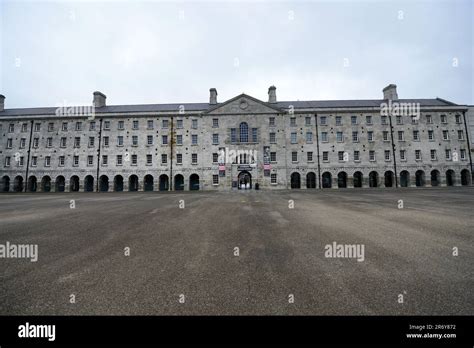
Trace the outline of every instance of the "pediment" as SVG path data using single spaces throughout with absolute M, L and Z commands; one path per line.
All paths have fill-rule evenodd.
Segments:
M 271 114 L 280 113 L 283 111 L 275 106 L 252 97 L 245 94 L 241 94 L 223 103 L 219 104 L 207 111 L 207 114 L 259 114 L 257 113 L 266 114 Z

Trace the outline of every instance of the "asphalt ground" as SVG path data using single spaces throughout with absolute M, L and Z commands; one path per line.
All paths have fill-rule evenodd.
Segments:
M 0 258 L 0 315 L 287 315 L 474 315 L 474 187 L 428 188 L 206 192 L 61 193 L 0 194 L 0 244 L 38 244 L 38 262 L 16 258 Z M 325 245 L 339 243 L 364 245 L 364 261 L 353 258 L 329 258 L 325 256 Z M 458 256 L 453 256 L 453 248 L 458 248 Z M 130 256 L 124 254 L 129 247 Z

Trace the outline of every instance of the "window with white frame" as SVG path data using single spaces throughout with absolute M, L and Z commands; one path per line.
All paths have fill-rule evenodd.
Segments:
M 109 138 L 108 136 L 104 136 L 103 139 L 103 145 L 104 147 L 108 147 L 109 145 Z
M 421 159 L 421 150 L 417 150 L 419 149 L 415 150 L 415 160 L 420 161 Z
M 81 131 L 82 129 L 82 122 L 76 122 L 75 126 L 75 130 L 77 131 Z
M 102 164 L 103 166 L 107 166 L 108 164 L 108 155 L 102 155 Z
M 371 142 L 374 140 L 373 137 L 373 131 L 368 131 L 367 133 L 368 141 Z
M 275 173 L 271 173 L 270 176 L 271 180 L 271 184 L 277 184 L 277 174 Z
M 270 133 L 269 134 L 269 142 L 273 144 L 276 143 L 276 133 L 272 132 Z
M 344 138 L 343 140 L 343 132 L 337 132 L 336 134 L 336 138 L 337 142 L 343 142 Z
M 329 160 L 329 155 L 328 151 L 323 151 L 322 156 L 322 158 L 324 162 L 328 162 Z
M 443 140 L 449 140 L 449 132 L 446 130 L 444 130 L 442 131 L 443 135 Z
M 438 160 L 437 159 L 437 151 L 435 149 L 431 149 L 430 152 L 430 156 L 432 161 Z
M 306 142 L 308 143 L 312 143 L 313 141 L 313 133 L 311 132 L 306 132 Z
M 390 161 L 391 159 L 391 155 L 390 150 L 386 150 L 385 149 L 384 154 L 385 161 Z
M 434 131 L 432 130 L 428 130 L 428 137 L 429 141 L 434 141 Z
M 88 166 L 92 166 L 93 164 L 93 157 L 94 156 L 90 155 L 87 157 L 87 164 Z
M 182 154 L 180 153 L 176 155 L 176 158 L 177 164 L 182 164 Z
M 374 150 L 370 150 L 369 153 L 369 160 L 371 161 L 375 161 L 376 159 L 375 155 L 375 151 Z
M 183 137 L 180 133 L 178 136 L 177 134 L 177 145 L 182 145 L 183 143 Z
M 132 138 L 132 146 L 138 146 L 138 137 L 137 135 L 133 135 Z
M 307 151 L 307 162 L 313 162 L 313 152 L 309 151 L 308 153 Z
M 297 134 L 296 132 L 292 132 L 291 135 L 291 142 L 292 144 L 296 144 L 297 142 Z
M 73 166 L 78 166 L 79 164 L 79 156 L 77 155 L 75 156 L 73 156 Z
M 213 128 L 218 128 L 219 126 L 219 119 L 217 118 L 213 118 L 212 123 Z
M 322 132 L 321 135 L 321 142 L 328 142 L 328 133 L 326 132 Z
M 354 157 L 354 161 L 360 161 L 360 152 L 358 150 L 354 150 L 353 157 Z
M 212 176 L 213 184 L 214 185 L 218 185 L 219 183 L 219 175 L 215 174 Z
M 213 133 L 212 138 L 213 145 L 218 145 L 219 143 L 219 134 L 214 134 Z
M 292 154 L 292 162 L 297 162 L 298 160 L 298 153 L 295 151 L 293 151 Z
M 132 125 L 132 129 L 134 130 L 138 130 L 139 128 L 139 121 L 137 120 L 133 120 Z
M 406 160 L 406 150 L 400 150 L 400 158 L 402 161 Z
M 358 133 L 357 131 L 353 131 L 352 134 L 352 141 L 354 142 L 358 142 L 359 140 Z
M 151 154 L 147 154 L 146 157 L 146 164 L 148 165 L 152 165 L 153 157 Z
M 195 153 L 193 153 L 191 157 L 191 161 L 192 159 L 191 163 L 193 164 L 197 164 L 198 162 L 198 155 Z

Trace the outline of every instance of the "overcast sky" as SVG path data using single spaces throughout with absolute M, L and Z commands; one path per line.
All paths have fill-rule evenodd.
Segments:
M 462 104 L 474 104 L 473 82 L 474 30 L 473 22 L 474 14 L 472 0 L 424 1 L 259 1 L 186 1 L 174 2 L 152 1 L 0 1 L 1 58 L 0 93 L 6 96 L 6 108 L 50 106 L 91 103 L 93 91 L 98 90 L 106 94 L 108 105 L 195 102 L 209 102 L 209 88 L 214 87 L 218 89 L 218 101 L 222 102 L 244 92 L 266 102 L 268 87 L 273 84 L 277 86 L 277 100 L 381 99 L 383 87 L 391 83 L 397 83 L 399 98 L 430 98 L 439 97 Z

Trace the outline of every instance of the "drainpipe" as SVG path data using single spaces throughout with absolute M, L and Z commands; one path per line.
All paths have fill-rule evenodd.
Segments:
M 318 114 L 315 114 L 315 118 L 316 134 L 317 152 L 317 159 L 318 177 L 318 188 L 321 189 L 321 178 L 320 159 L 319 140 L 318 122 L 317 115 Z
M 471 183 L 474 176 L 473 169 L 473 164 L 472 160 L 470 144 L 469 133 L 467 126 L 465 111 L 463 111 L 463 117 L 465 129 L 466 135 L 467 144 L 469 156 L 470 165 L 471 175 Z
M 97 165 L 96 184 L 96 192 L 99 192 L 99 178 L 100 162 L 101 148 L 102 130 L 102 118 L 100 118 L 99 123 L 99 137 L 97 155 Z
M 30 134 L 29 145 L 27 154 L 26 173 L 25 172 L 26 177 L 24 185 L 24 192 L 27 192 L 28 186 L 28 178 L 29 170 L 30 156 L 32 140 L 33 127 L 34 125 L 34 120 L 31 120 Z
M 396 159 L 395 146 L 393 133 L 392 118 L 392 113 L 390 112 L 388 116 L 389 120 L 390 131 L 391 139 L 392 151 L 394 167 L 394 172 L 396 188 L 398 188 L 398 183 L 397 168 Z

